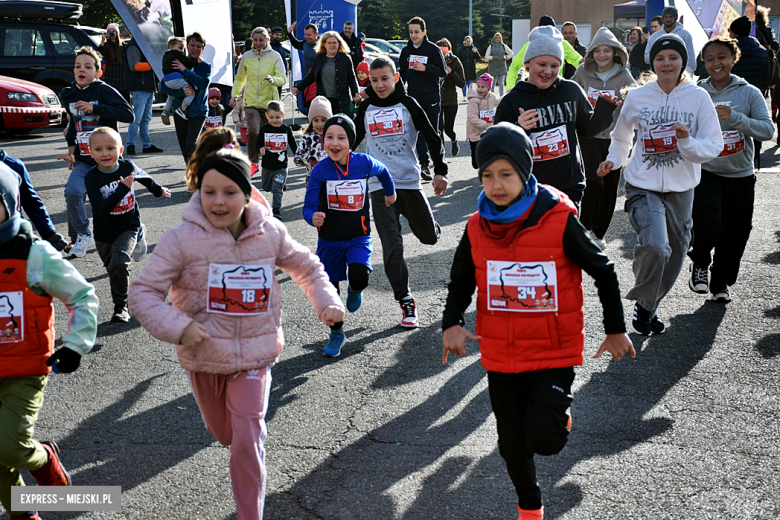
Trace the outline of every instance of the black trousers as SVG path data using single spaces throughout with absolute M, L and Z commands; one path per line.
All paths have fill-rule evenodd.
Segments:
M 365 265 L 357 263 L 347 265 L 348 287 L 354 292 L 359 292 L 365 289 L 368 286 L 371 270 Z M 330 326 L 331 330 L 337 331 L 343 327 L 343 321 L 342 321 Z M 341 294 L 340 289 L 339 282 L 331 282 L 335 287 L 338 293 Z
M 471 156 L 472 166 L 474 169 L 478 169 L 478 165 L 476 159 L 476 149 L 479 142 L 480 141 L 469 141 L 470 148 L 471 152 Z
M 431 125 L 438 134 L 439 132 L 439 123 L 441 107 L 440 95 L 426 96 L 409 94 L 416 99 L 426 114 Z M 417 155 L 421 166 L 430 165 L 430 159 L 427 144 L 424 137 L 418 130 L 416 149 Z
M 616 205 L 621 169 L 612 170 L 604 177 L 599 177 L 596 173 L 600 164 L 607 158 L 610 140 L 604 139 L 580 138 L 580 147 L 585 168 L 586 184 L 581 203 L 580 220 L 586 230 L 591 230 L 600 239 L 604 238 L 611 222 Z
M 108 273 L 112 298 L 115 307 L 126 308 L 128 300 L 129 274 L 129 266 L 132 260 L 131 255 L 135 247 L 139 232 L 133 230 L 123 231 L 113 242 L 102 242 L 96 241 L 96 249 Z
M 204 125 L 206 116 L 191 117 L 185 120 L 174 114 L 174 123 L 178 141 L 185 163 L 187 163 L 197 147 L 199 137 Z
M 383 190 L 378 190 L 371 193 L 371 203 L 374 221 L 382 245 L 385 272 L 393 290 L 395 299 L 399 301 L 410 294 L 408 269 L 404 259 L 403 238 L 400 217 L 405 217 L 413 233 L 423 244 L 430 245 L 436 244 L 441 234 L 441 229 L 434 217 L 426 197 L 422 190 L 408 189 L 396 189 L 397 201 L 389 207 L 385 206 Z
M 451 106 L 441 107 L 439 126 L 451 141 L 456 141 L 457 137 L 454 128 L 455 121 L 458 109 L 458 104 Z
M 694 191 L 693 212 L 693 243 L 688 255 L 696 265 L 705 268 L 711 265 L 710 291 L 716 293 L 735 283 L 737 279 L 741 260 L 751 231 L 754 206 L 756 176 L 736 178 L 724 177 L 702 169 L 701 174 L 701 181 Z
M 571 388 L 574 378 L 573 367 L 518 373 L 508 373 L 488 372 L 489 395 L 497 423 L 499 451 L 506 464 L 508 472 L 517 492 L 518 504 L 521 509 L 535 510 L 542 507 L 541 492 L 536 477 L 534 454 L 551 455 L 559 453 L 567 443 L 570 426 L 570 408 L 572 401 Z

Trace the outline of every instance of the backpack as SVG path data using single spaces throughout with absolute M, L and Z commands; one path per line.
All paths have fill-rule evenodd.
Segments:
M 762 44 L 767 51 L 769 60 L 769 80 L 763 84 L 761 90 L 764 90 L 769 87 L 780 84 L 780 65 L 778 62 L 777 56 L 771 47 L 771 42 L 767 42 L 763 31 L 757 28 L 756 33 L 760 38 Z

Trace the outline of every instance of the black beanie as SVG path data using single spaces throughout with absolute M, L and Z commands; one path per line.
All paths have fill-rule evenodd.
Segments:
M 250 166 L 248 162 L 245 158 L 231 154 L 222 152 L 221 150 L 212 153 L 207 156 L 200 165 L 197 174 L 197 186 L 200 190 L 205 173 L 212 169 L 216 170 L 236 183 L 247 198 L 251 199 L 252 187 L 250 180 Z
M 663 9 L 662 13 L 662 17 L 666 15 L 667 14 L 672 14 L 674 17 L 676 22 L 679 18 L 679 14 L 677 8 L 673 6 L 668 6 Z
M 653 63 L 656 55 L 663 50 L 671 49 L 676 51 L 682 56 L 682 69 L 681 74 L 685 71 L 688 60 L 688 52 L 684 41 L 677 35 L 673 33 L 667 33 L 656 39 L 650 51 L 650 61 L 651 69 L 655 72 Z
M 508 160 L 513 166 L 524 183 L 528 182 L 532 172 L 533 160 L 533 153 L 531 141 L 523 129 L 513 123 L 501 122 L 489 128 L 482 134 L 476 149 L 476 160 L 479 168 L 478 173 L 480 178 L 484 169 L 496 160 L 502 158 Z
M 348 116 L 344 114 L 336 114 L 327 120 L 323 128 L 323 139 L 329 127 L 335 125 L 342 127 L 345 131 L 347 135 L 350 149 L 353 147 L 356 139 L 356 129 L 353 120 Z
M 742 16 L 733 21 L 728 29 L 734 32 L 736 36 L 749 36 L 750 34 L 752 24 L 750 20 L 747 16 Z
M 544 15 L 540 18 L 538 26 L 551 26 L 556 27 L 555 21 L 552 17 L 547 15 Z

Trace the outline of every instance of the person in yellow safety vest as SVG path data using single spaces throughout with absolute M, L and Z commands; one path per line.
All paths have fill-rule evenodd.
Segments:
M 564 57 L 564 64 L 559 70 L 559 75 L 568 79 L 571 77 L 579 66 L 582 56 L 565 40 L 563 41 Z M 524 58 L 528 43 L 528 41 L 515 56 L 507 72 L 505 87 L 507 91 L 511 90 L 517 82 L 521 71 L 524 67 Z M 545 15 L 540 18 L 539 26 L 547 25 L 556 27 L 554 19 L 549 16 Z M 565 74 L 566 69 L 570 70 L 570 74 Z

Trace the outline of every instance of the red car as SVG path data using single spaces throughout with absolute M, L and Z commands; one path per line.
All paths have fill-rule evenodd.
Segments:
M 29 133 L 32 129 L 61 125 L 64 110 L 56 94 L 45 86 L 27 81 L 4 76 L 0 76 L 0 130 L 13 134 Z

